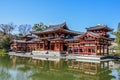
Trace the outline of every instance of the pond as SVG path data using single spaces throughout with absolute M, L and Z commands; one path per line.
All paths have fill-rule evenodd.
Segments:
M 0 80 L 120 80 L 120 62 L 116 61 L 106 61 L 98 63 L 88 62 L 83 62 L 72 60 L 56 59 L 43 60 L 45 59 L 38 60 L 34 60 L 30 58 L 26 58 L 11 56 L 2 56 L 4 57 L 0 57 Z

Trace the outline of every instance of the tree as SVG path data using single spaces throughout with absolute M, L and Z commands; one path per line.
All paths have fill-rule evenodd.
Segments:
M 120 23 L 118 23 L 118 28 L 117 32 L 113 32 L 114 35 L 116 36 L 115 41 L 117 43 L 117 47 L 119 51 L 120 49 Z
M 116 32 L 112 32 L 112 34 L 116 36 L 115 39 L 115 43 L 117 43 L 116 50 L 117 48 L 117 54 L 120 55 L 120 29 L 119 27 L 118 30 Z M 120 24 L 118 24 L 118 27 L 120 26 Z
M 120 21 L 118 24 L 118 29 L 120 29 Z
M 31 30 L 31 25 L 25 24 L 21 25 L 20 24 L 18 28 L 19 30 L 19 34 L 21 34 L 23 36 L 27 35 Z
M 6 50 L 10 49 L 10 41 L 11 41 L 9 37 L 6 35 L 7 36 L 3 36 L 0 46 L 1 48 Z
M 0 31 L 3 32 L 4 35 L 9 35 L 10 36 L 11 35 L 13 30 L 15 29 L 16 25 L 15 25 L 12 23 L 8 24 L 0 24 Z
M 120 27 L 116 33 L 115 32 L 116 39 L 115 37 L 115 41 L 117 44 L 118 49 L 120 50 Z
M 32 27 L 33 31 L 42 31 L 48 28 L 47 27 L 46 25 L 45 25 L 41 22 L 37 24 L 32 25 L 34 26 Z
M 0 24 L 0 35 L 1 33 L 0 40 L 0 49 L 3 49 L 8 50 L 10 47 L 10 42 L 13 38 L 11 37 L 13 37 L 12 32 L 16 27 L 17 26 L 12 23 L 8 24 Z

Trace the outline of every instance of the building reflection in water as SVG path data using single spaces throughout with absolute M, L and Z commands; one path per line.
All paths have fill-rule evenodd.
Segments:
M 111 79 L 115 77 L 111 75 L 109 75 L 111 72 L 111 70 L 109 70 L 109 62 L 108 61 L 104 62 L 106 61 L 98 63 L 93 62 L 95 63 L 91 62 L 83 62 L 72 60 L 68 60 L 68 70 L 73 71 L 81 72 L 80 73 L 80 75 L 78 79 L 76 80 L 82 80 L 80 79 L 85 80 L 111 80 Z
M 42 77 L 44 73 L 44 77 L 49 75 L 49 76 L 53 76 L 54 77 L 58 75 L 59 75 L 58 79 L 59 78 L 63 80 L 66 80 L 66 78 L 64 79 L 60 77 L 63 77 L 62 73 L 63 74 L 67 76 L 65 77 L 71 77 L 70 80 L 110 80 L 116 77 L 113 77 L 115 76 L 110 75 L 111 71 L 109 68 L 109 61 L 99 62 L 101 63 L 89 62 L 84 62 L 72 60 L 68 60 L 54 59 L 47 59 L 49 58 L 45 59 L 38 60 L 34 59 L 28 59 L 26 60 L 21 58 L 21 59 L 14 58 L 12 59 L 16 59 L 11 61 L 13 61 L 13 65 L 15 66 L 15 62 L 19 62 L 20 61 L 19 60 L 24 61 L 26 61 L 27 64 L 32 64 L 33 68 L 32 67 L 33 72 L 31 76 L 32 78 L 33 79 Z M 49 80 L 53 80 L 55 79 L 50 79 L 50 77 L 46 77 L 46 79 L 48 78 Z M 54 76 L 52 75 L 54 72 Z M 18 60 L 19 61 L 15 61 L 16 60 Z M 39 76 L 34 76 L 37 75 Z

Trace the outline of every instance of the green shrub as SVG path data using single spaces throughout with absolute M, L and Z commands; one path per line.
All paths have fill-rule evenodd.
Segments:
M 6 52 L 6 50 L 5 49 L 1 49 L 0 52 L 0 56 L 4 56 Z

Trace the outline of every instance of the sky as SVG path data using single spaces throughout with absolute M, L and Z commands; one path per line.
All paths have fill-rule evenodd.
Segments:
M 17 25 L 24 24 L 28 24 L 32 25 L 36 23 L 42 22 L 47 25 L 55 24 L 59 24 L 65 22 L 66 22 L 68 27 L 72 30 L 83 32 L 87 31 L 86 30 L 85 28 L 94 26 L 98 24 L 108 25 L 109 27 L 114 29 L 114 31 L 116 31 L 118 26 L 118 24 L 120 21 L 120 0 L 0 0 L 0 24 L 4 24 L 11 23 L 11 22 Z

